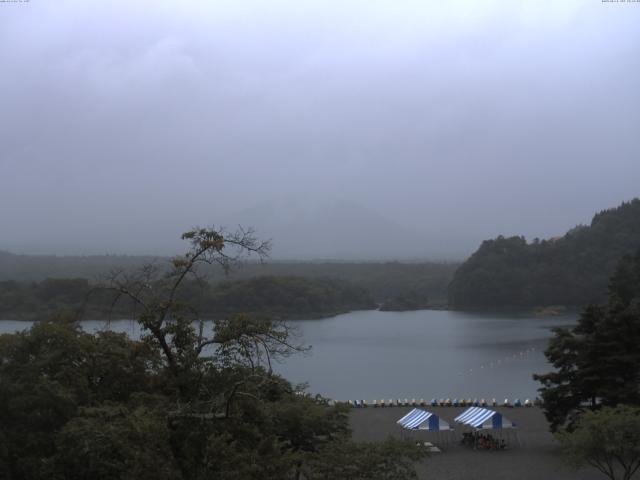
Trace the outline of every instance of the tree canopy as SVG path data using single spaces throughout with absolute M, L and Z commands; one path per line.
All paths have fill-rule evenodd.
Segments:
M 556 329 L 545 354 L 555 371 L 533 377 L 543 384 L 540 390 L 544 403 L 545 412 L 553 430 L 564 428 L 572 429 L 581 413 L 586 410 L 622 404 L 640 405 L 640 310 L 640 249 L 635 254 L 624 256 L 610 282 L 610 295 L 608 304 L 600 306 L 590 305 L 583 312 L 576 327 Z
M 536 239 L 529 244 L 523 237 L 501 237 L 483 242 L 477 251 L 457 270 L 449 287 L 449 303 L 456 308 L 486 307 L 508 307 L 515 308 L 557 305 L 576 306 L 602 302 L 606 299 L 608 279 L 613 273 L 620 259 L 640 247 L 640 199 L 635 199 L 612 209 L 603 211 L 595 215 L 590 225 L 575 227 L 562 237 L 546 240 Z
M 211 319 L 242 313 L 253 313 L 272 317 L 297 319 L 323 317 L 354 310 L 375 308 L 376 304 L 368 291 L 349 282 L 330 278 L 309 278 L 289 276 L 261 276 L 242 280 L 231 280 L 213 283 L 203 280 L 191 279 L 184 281 L 178 294 L 181 301 L 197 308 L 201 315 Z M 83 278 L 71 279 L 60 278 L 33 282 L 0 281 L 0 316 L 13 319 L 34 320 L 62 311 L 72 314 L 82 314 L 84 318 L 107 319 L 117 315 L 121 317 L 131 313 L 134 303 L 129 298 L 112 305 L 113 298 L 107 292 L 95 289 L 95 285 Z
M 620 406 L 615 408 L 607 407 L 595 412 L 590 411 L 581 416 L 573 432 L 563 432 L 557 435 L 562 445 L 565 457 L 571 466 L 578 468 L 584 465 L 589 465 L 597 469 L 610 479 L 630 480 L 640 467 L 640 408 L 625 406 Z
M 9 480 L 62 479 L 68 480 L 167 479 L 355 479 L 415 478 L 414 463 L 426 454 L 410 442 L 393 441 L 372 445 L 351 442 L 345 406 L 331 404 L 320 396 L 311 397 L 303 387 L 292 385 L 273 371 L 272 362 L 305 350 L 287 323 L 240 314 L 217 320 L 209 331 L 196 308 L 182 301 L 180 293 L 189 278 L 198 282 L 200 265 L 217 262 L 227 269 L 243 253 L 266 254 L 267 248 L 246 231 L 233 236 L 211 229 L 196 229 L 184 236 L 192 245 L 187 254 L 175 258 L 168 270 L 149 265 L 134 273 L 114 272 L 103 286 L 117 298 L 127 298 L 136 308 L 136 318 L 145 333 L 139 341 L 106 330 L 95 334 L 84 332 L 73 318 L 60 317 L 34 324 L 29 330 L 0 337 L 0 472 Z
M 216 284 L 261 277 L 297 277 L 312 280 L 335 279 L 359 287 L 370 293 L 377 304 L 407 292 L 416 292 L 434 302 L 441 304 L 446 301 L 448 287 L 458 263 L 412 262 L 377 262 L 317 261 L 275 261 L 263 262 L 247 259 L 242 265 L 225 275 L 221 267 L 204 265 L 202 270 L 214 290 Z M 144 265 L 155 262 L 164 266 L 166 259 L 140 256 L 119 256 L 113 255 L 91 256 L 72 256 L 18 255 L 0 251 L 0 290 L 4 289 L 3 285 L 30 289 L 33 283 L 39 283 L 48 279 L 94 279 L 111 270 L 135 270 Z M 23 296 L 24 302 L 31 302 L 30 307 L 23 312 L 34 311 L 41 303 L 28 294 L 31 300 Z M 0 305 L 4 305 L 11 298 L 3 298 Z M 39 309 L 38 314 L 48 313 Z M 16 308 L 13 313 L 20 313 Z

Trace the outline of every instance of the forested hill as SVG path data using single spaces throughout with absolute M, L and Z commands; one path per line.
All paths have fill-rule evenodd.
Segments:
M 634 199 L 613 209 L 605 210 L 595 215 L 590 225 L 575 227 L 560 238 L 548 240 L 535 240 L 529 244 L 523 237 L 501 237 L 483 242 L 478 250 L 457 270 L 449 287 L 449 303 L 453 308 L 530 307 L 557 305 L 579 306 L 594 302 L 601 302 L 606 299 L 608 280 L 622 257 L 640 248 L 640 199 Z

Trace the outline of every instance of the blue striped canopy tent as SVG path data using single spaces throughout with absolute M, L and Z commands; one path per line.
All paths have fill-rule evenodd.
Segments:
M 435 432 L 452 430 L 452 429 L 448 422 L 444 421 L 438 416 L 430 412 L 420 409 L 414 408 L 407 414 L 398 420 L 397 423 L 404 428 L 410 430 L 426 430 Z
M 504 417 L 501 413 L 481 407 L 470 407 L 453 420 L 462 423 L 478 430 L 487 429 L 502 429 L 515 428 L 516 424 Z

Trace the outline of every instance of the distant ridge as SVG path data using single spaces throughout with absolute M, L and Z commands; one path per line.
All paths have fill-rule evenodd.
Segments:
M 578 306 L 605 301 L 607 293 L 608 280 L 622 256 L 633 252 L 640 247 L 640 200 L 636 198 L 615 208 L 604 210 L 595 215 L 589 226 L 580 225 L 568 231 L 564 236 L 546 240 L 535 240 L 528 244 L 524 237 L 499 238 L 484 241 L 476 252 L 460 266 L 449 286 L 448 296 L 450 305 L 455 308 L 538 307 L 555 305 Z
M 124 269 L 135 268 L 155 260 L 158 257 L 146 256 L 112 255 L 65 256 L 49 255 L 30 255 L 14 254 L 0 249 L 0 280 L 39 280 L 50 277 L 61 278 L 79 277 L 88 278 L 97 278 L 113 269 Z
M 269 201 L 237 212 L 223 220 L 222 224 L 232 227 L 236 224 L 253 226 L 261 236 L 273 239 L 272 258 L 290 260 L 353 260 L 357 261 L 370 260 L 422 260 L 430 256 L 434 250 L 427 237 L 420 233 L 397 223 L 392 219 L 355 202 L 337 198 L 311 198 L 288 196 Z

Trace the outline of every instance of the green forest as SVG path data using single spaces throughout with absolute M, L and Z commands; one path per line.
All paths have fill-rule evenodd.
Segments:
M 458 265 L 451 263 L 430 263 L 371 262 L 363 263 L 335 262 L 292 262 L 270 261 L 266 262 L 246 261 L 235 266 L 232 271 L 226 272 L 218 265 L 203 265 L 201 279 L 187 281 L 181 292 L 184 301 L 197 306 L 204 315 L 210 318 L 236 313 L 258 313 L 284 318 L 316 318 L 359 309 L 372 309 L 383 303 L 385 309 L 411 309 L 424 307 L 427 301 L 437 305 L 446 303 L 447 287 Z M 134 272 L 145 265 L 152 264 L 162 266 L 169 263 L 169 259 L 138 256 L 28 256 L 0 252 L 0 318 L 27 320 L 41 318 L 57 311 L 80 312 L 84 318 L 100 319 L 131 314 L 133 306 L 123 301 L 113 305 L 111 296 L 94 288 L 103 282 L 107 271 Z
M 606 299 L 608 282 L 620 259 L 640 247 L 640 199 L 635 199 L 616 208 L 603 211 L 595 215 L 590 225 L 574 227 L 561 238 L 546 240 L 535 239 L 528 243 L 524 237 L 499 237 L 495 239 L 484 241 L 477 251 L 457 269 L 449 288 L 449 305 L 454 308 L 524 308 L 556 305 L 579 306 L 591 303 L 600 303 Z
M 375 308 L 376 304 L 367 290 L 342 280 L 322 278 L 313 279 L 290 276 L 262 276 L 245 279 L 218 283 L 210 290 L 211 294 L 203 297 L 199 308 L 204 312 L 212 312 L 223 316 L 240 312 L 273 316 L 280 318 L 289 318 L 293 316 L 315 317 L 345 312 L 351 310 Z
M 311 278 L 329 278 L 346 281 L 367 289 L 378 303 L 409 291 L 415 291 L 434 300 L 445 301 L 447 296 L 447 288 L 459 263 L 418 262 L 414 263 L 396 262 L 337 262 L 285 261 L 270 259 L 266 262 L 258 262 L 249 259 L 227 274 L 218 266 L 203 266 L 202 270 L 212 284 L 232 280 L 241 280 L 262 276 L 289 276 Z M 0 251 L 0 280 L 9 280 L 37 282 L 50 278 L 85 278 L 93 281 L 100 278 L 107 272 L 114 270 L 131 271 L 150 263 L 164 264 L 169 259 L 161 257 L 112 255 L 87 256 L 18 255 L 7 252 Z
M 180 300 L 198 309 L 205 318 L 214 319 L 240 313 L 258 314 L 278 318 L 312 318 L 332 315 L 352 310 L 376 308 L 376 304 L 367 290 L 342 280 L 322 278 L 313 279 L 290 276 L 262 276 L 241 280 L 226 281 L 211 284 L 202 279 L 185 281 L 178 295 Z M 86 319 L 130 318 L 136 311 L 136 305 L 127 299 L 119 299 L 116 303 L 114 293 L 82 278 L 69 279 L 48 279 L 38 282 L 19 282 L 12 280 L 0 281 L 0 318 L 27 320 L 45 318 L 59 312 L 63 312 Z

